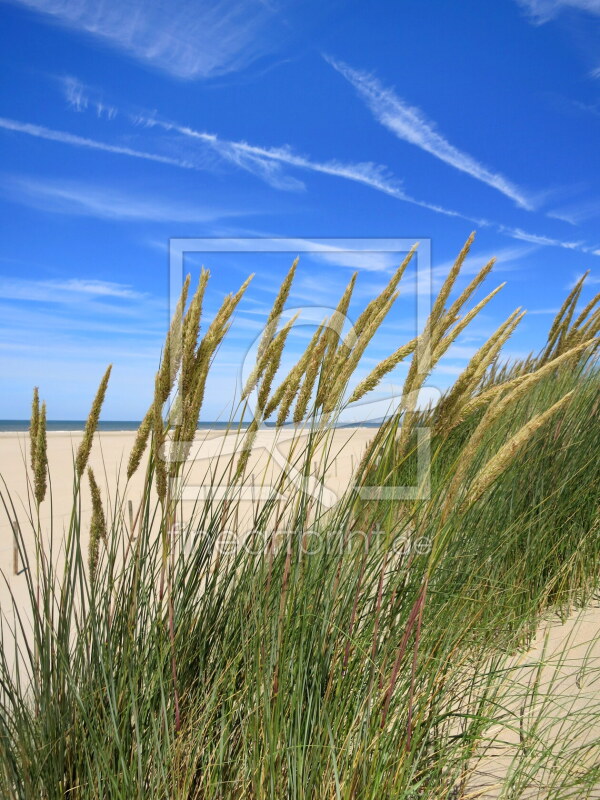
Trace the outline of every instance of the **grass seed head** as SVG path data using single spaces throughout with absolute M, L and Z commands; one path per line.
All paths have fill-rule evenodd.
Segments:
M 30 435 L 30 459 L 32 471 L 35 472 L 36 464 L 36 458 L 37 436 L 39 423 L 40 409 L 39 392 L 38 387 L 34 387 L 33 394 L 31 416 L 29 433 Z
M 90 531 L 88 555 L 88 561 L 90 576 L 90 581 L 93 583 L 95 579 L 99 557 L 99 549 L 100 541 L 107 542 L 107 531 L 104 511 L 103 509 L 100 490 L 96 480 L 92 469 L 88 467 L 88 477 L 90 488 L 92 503 L 92 514 L 90 526 Z
M 183 322 L 183 349 L 180 384 L 180 395 L 184 397 L 190 389 L 193 378 L 196 351 L 204 296 L 210 273 L 203 268 L 200 274 L 199 282 Z
M 415 350 L 417 342 L 416 337 L 399 348 L 388 357 L 380 362 L 365 379 L 362 380 L 354 390 L 349 400 L 350 403 L 358 401 L 366 394 L 374 389 L 379 384 L 383 377 L 391 371 L 405 358 Z
M 46 405 L 44 401 L 41 405 L 37 429 L 35 452 L 34 489 L 35 498 L 38 506 L 42 503 L 45 498 L 47 487 L 47 471 L 48 467 L 47 454 L 46 413 Z
M 130 455 L 127 471 L 127 479 L 129 480 L 137 470 L 146 448 L 148 439 L 152 425 L 153 417 L 153 406 L 147 412 L 142 421 L 138 429 L 134 443 Z
M 323 331 L 326 325 L 325 320 L 315 331 L 307 347 L 295 366 L 290 371 L 267 405 L 265 412 L 265 419 L 271 415 L 280 402 L 276 426 L 280 427 L 285 424 L 291 407 L 298 391 L 304 373 L 312 357 L 314 350 L 321 341 Z M 276 397 L 278 398 L 276 403 L 274 404 Z
M 273 338 L 286 302 L 289 296 L 296 269 L 299 262 L 298 256 L 293 262 L 291 267 L 281 285 L 270 312 L 267 321 L 258 350 L 258 360 L 262 357 Z
M 441 317 L 447 300 L 450 294 L 468 253 L 475 238 L 475 232 L 472 232 L 460 252 L 442 286 L 437 296 L 432 309 L 430 317 L 430 326 L 433 330 Z
M 260 384 L 257 403 L 259 413 L 262 414 L 268 399 L 274 377 L 280 365 L 283 352 L 287 338 L 293 325 L 298 317 L 297 313 L 282 329 L 273 340 L 266 352 L 265 357 L 267 358 L 265 371 Z
M 87 464 L 91 450 L 94 436 L 97 428 L 101 410 L 104 400 L 112 368 L 112 365 L 109 365 L 101 381 L 85 424 L 83 437 L 78 450 L 76 458 L 76 469 L 77 475 L 80 479 Z
M 569 402 L 575 392 L 571 391 L 566 394 L 557 402 L 544 412 L 535 416 L 505 443 L 500 449 L 480 470 L 470 488 L 468 496 L 460 510 L 463 511 L 473 504 L 496 480 L 501 473 L 511 464 L 520 448 L 561 409 Z
M 312 351 L 310 358 L 294 411 L 293 420 L 295 424 L 298 424 L 304 419 L 313 390 L 320 368 L 322 364 L 327 342 L 326 334 L 323 332 L 319 341 Z

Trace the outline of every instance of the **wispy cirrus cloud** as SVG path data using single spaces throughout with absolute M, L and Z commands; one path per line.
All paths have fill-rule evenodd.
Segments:
M 392 132 L 399 138 L 416 146 L 454 168 L 495 189 L 515 202 L 517 206 L 530 210 L 534 207 L 534 203 L 524 190 L 499 173 L 493 171 L 465 152 L 453 145 L 437 130 L 434 122 L 427 118 L 422 110 L 407 103 L 391 89 L 385 87 L 378 79 L 363 71 L 357 70 L 326 55 L 326 60 L 351 84 L 368 107 L 377 121 Z
M 449 216 L 464 219 L 483 226 L 489 224 L 486 220 L 473 217 L 461 212 L 413 197 L 404 190 L 402 182 L 392 176 L 385 166 L 371 162 L 344 163 L 336 159 L 317 161 L 296 152 L 290 146 L 270 147 L 253 145 L 246 142 L 223 139 L 215 134 L 199 130 L 167 120 L 161 119 L 155 115 L 136 114 L 133 118 L 134 122 L 149 127 L 158 127 L 206 145 L 228 162 L 240 168 L 257 175 L 276 188 L 292 189 L 304 187 L 294 178 L 284 173 L 285 167 L 333 176 L 362 184 L 403 201 Z
M 570 205 L 547 212 L 547 216 L 556 219 L 567 222 L 575 226 L 594 218 L 600 216 L 600 201 L 594 200 Z
M 0 299 L 9 300 L 21 300 L 31 302 L 54 303 L 71 303 L 77 298 L 83 298 L 92 300 L 106 298 L 124 300 L 140 300 L 148 295 L 134 289 L 131 285 L 97 279 L 86 279 L 76 278 L 36 280 L 2 277 L 0 281 Z
M 0 128 L 10 131 L 65 144 L 88 149 L 98 150 L 119 155 L 123 155 L 189 169 L 193 169 L 193 163 L 184 160 L 115 144 L 111 144 L 62 131 L 59 131 L 36 124 L 23 122 L 6 118 L 0 116 Z
M 226 162 L 254 174 L 278 189 L 302 189 L 305 185 L 294 176 L 287 173 L 286 169 L 322 174 L 361 184 L 399 200 L 450 217 L 465 220 L 477 226 L 491 228 L 511 238 L 549 246 L 555 246 L 600 255 L 600 251 L 589 248 L 582 242 L 563 241 L 542 235 L 530 234 L 518 228 L 511 228 L 495 221 L 477 217 L 427 201 L 416 198 L 405 191 L 401 181 L 394 177 L 385 166 L 369 162 L 344 163 L 337 160 L 318 161 L 297 153 L 290 146 L 270 147 L 253 145 L 246 142 L 223 139 L 218 135 L 139 113 L 131 117 L 133 122 L 152 128 L 157 126 L 163 131 L 177 134 L 179 140 L 199 142 L 204 148 L 201 152 L 188 150 L 185 159 L 100 141 L 30 123 L 0 117 L 0 129 L 15 132 L 72 146 L 97 150 L 192 170 L 207 169 L 206 158 L 207 149 L 216 154 Z
M 195 206 L 189 203 L 170 201 L 128 193 L 90 183 L 35 179 L 23 177 L 5 179 L 4 184 L 12 198 L 31 206 L 51 212 L 126 221 L 175 222 L 212 222 L 229 217 L 240 216 L 243 212 L 221 209 L 217 205 L 204 206 Z
M 568 9 L 574 9 L 600 15 L 600 0 L 517 0 L 518 4 L 523 7 L 532 21 L 536 24 L 543 24 L 556 16 L 562 11 Z
M 384 166 L 369 162 L 345 163 L 337 160 L 317 161 L 296 153 L 289 146 L 277 147 L 260 147 L 243 142 L 223 139 L 214 134 L 200 131 L 171 122 L 160 121 L 155 118 L 136 115 L 134 120 L 150 127 L 159 126 L 163 129 L 200 142 L 227 162 L 256 175 L 275 188 L 289 190 L 301 190 L 305 185 L 295 177 L 285 174 L 284 167 L 328 175 L 356 182 L 404 201 L 448 216 L 465 219 L 480 225 L 487 224 L 485 220 L 474 218 L 460 212 L 415 198 L 404 192 L 401 182 L 394 178 Z M 10 131 L 64 144 L 147 160 L 187 169 L 204 169 L 206 164 L 190 159 L 182 159 L 116 144 L 112 144 L 35 124 L 0 117 L 0 128 Z
M 210 0 L 200 3 L 183 0 L 149 3 L 144 0 L 20 0 L 21 4 L 44 14 L 54 21 L 95 37 L 139 60 L 180 78 L 189 79 L 213 77 L 241 69 L 277 47 L 284 37 L 285 27 L 277 12 L 293 5 L 293 0 L 282 0 L 276 5 L 258 0 Z
M 89 88 L 78 79 L 69 75 L 61 76 L 60 80 L 67 103 L 71 109 L 80 112 L 86 111 L 90 103 L 95 107 L 97 116 L 100 117 L 105 116 L 109 119 L 113 119 L 117 113 L 117 108 L 104 102 L 98 94 L 94 97 L 90 97 Z
M 529 233 L 519 228 L 513 228 L 501 225 L 499 231 L 515 239 L 539 245 L 552 246 L 570 250 L 579 250 L 583 252 L 592 252 L 585 245 L 584 241 L 567 241 L 543 235 Z

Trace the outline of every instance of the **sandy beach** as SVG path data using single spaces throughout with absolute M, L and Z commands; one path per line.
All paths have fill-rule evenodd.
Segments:
M 219 491 L 227 491 L 226 473 L 235 444 L 236 434 L 225 435 L 223 431 L 198 431 L 185 468 L 188 474 L 182 505 L 184 517 L 209 493 L 218 498 Z M 90 465 L 94 471 L 107 509 L 115 502 L 115 492 L 118 485 L 123 508 L 127 509 L 130 499 L 135 513 L 141 494 L 144 477 L 144 460 L 128 484 L 125 474 L 135 432 L 122 432 L 98 432 L 95 437 L 90 458 Z M 52 524 L 55 545 L 59 543 L 68 527 L 72 504 L 73 461 L 82 437 L 82 432 L 49 432 L 47 439 L 52 502 L 47 498 L 40 510 L 41 529 L 47 539 Z M 248 479 L 240 506 L 242 516 L 237 519 L 238 532 L 251 523 L 252 510 L 273 492 L 271 477 L 285 467 L 299 480 L 290 451 L 295 433 L 286 431 L 276 435 L 275 430 L 260 430 L 257 435 L 248 467 Z M 18 517 L 30 557 L 34 555 L 30 520 L 32 512 L 28 490 L 31 473 L 29 462 L 29 438 L 26 432 L 11 433 L 3 432 L 0 436 L 0 474 L 5 482 L 16 511 L 11 517 Z M 331 505 L 348 486 L 353 471 L 374 433 L 373 428 L 345 428 L 335 432 L 329 448 L 327 475 L 322 487 L 315 484 L 318 491 L 327 492 Z M 0 567 L 8 579 L 0 588 L 0 605 L 6 614 L 10 607 L 8 585 L 17 599 L 25 596 L 25 579 L 22 569 L 16 576 L 13 572 L 12 519 L 3 511 L 0 521 Z M 81 504 L 82 524 L 82 549 L 86 552 L 91 502 L 86 479 L 83 483 Z M 56 546 L 57 559 L 61 552 Z

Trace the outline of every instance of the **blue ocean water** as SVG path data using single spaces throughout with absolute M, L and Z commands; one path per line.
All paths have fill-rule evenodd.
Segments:
M 85 420 L 50 420 L 46 422 L 48 432 L 79 431 L 84 430 Z M 137 431 L 141 421 L 100 421 L 98 427 L 100 431 L 112 432 L 131 431 Z M 30 424 L 29 420 L 0 420 L 0 432 L 19 432 L 28 430 Z M 220 422 L 207 422 L 198 424 L 198 429 L 203 430 L 215 430 L 230 428 L 230 423 Z M 243 427 L 247 427 L 248 423 L 244 423 Z
M 47 425 L 48 432 L 80 431 L 84 430 L 85 420 L 48 420 Z M 100 421 L 98 427 L 100 431 L 110 432 L 137 431 L 141 421 Z M 0 432 L 21 432 L 29 430 L 30 420 L 0 420 Z M 198 430 L 224 430 L 236 426 L 240 423 L 234 423 L 218 421 L 208 421 L 198 423 Z M 380 422 L 371 422 L 365 423 L 340 425 L 339 427 L 379 427 Z M 243 422 L 242 428 L 247 428 L 250 422 Z M 266 423 L 267 427 L 274 427 L 274 425 Z

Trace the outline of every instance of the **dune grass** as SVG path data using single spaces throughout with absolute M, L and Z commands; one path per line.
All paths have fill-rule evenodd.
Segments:
M 229 486 L 225 497 L 198 500 L 192 513 L 182 514 L 187 460 L 201 410 L 210 366 L 249 283 L 227 297 L 212 322 L 202 325 L 202 305 L 209 278 L 204 270 L 190 301 L 188 280 L 166 341 L 155 385 L 155 396 L 132 450 L 126 477 L 146 470 L 132 532 L 125 506 L 125 484 L 103 498 L 94 475 L 85 471 L 110 372 L 103 377 L 74 466 L 72 512 L 57 567 L 55 536 L 39 525 L 39 504 L 49 501 L 45 441 L 45 410 L 35 392 L 32 417 L 32 499 L 29 523 L 35 532 L 35 562 L 20 539 L 30 607 L 14 607 L 14 626 L 3 620 L 0 668 L 0 794 L 7 798 L 316 798 L 450 798 L 481 797 L 476 771 L 500 724 L 520 735 L 508 768 L 489 796 L 573 798 L 599 797 L 600 743 L 588 746 L 583 759 L 578 733 L 600 720 L 598 703 L 561 719 L 561 748 L 542 734 L 559 714 L 538 683 L 519 684 L 510 659 L 531 641 L 544 614 L 585 607 L 597 594 L 599 561 L 600 384 L 595 355 L 600 325 L 595 303 L 577 313 L 578 289 L 567 300 L 540 355 L 502 367 L 501 351 L 522 316 L 517 309 L 481 349 L 436 408 L 420 409 L 417 396 L 432 369 L 499 289 L 467 311 L 463 310 L 494 266 L 488 263 L 453 303 L 453 287 L 471 245 L 470 238 L 442 286 L 424 330 L 385 359 L 350 393 L 353 372 L 396 299 L 412 251 L 380 295 L 368 304 L 348 334 L 340 336 L 356 278 L 289 374 L 277 377 L 289 328 L 280 322 L 294 276 L 294 263 L 274 303 L 240 407 L 245 410 L 252 390 L 258 399 L 248 428 L 231 423 L 234 451 L 210 466 L 212 481 Z M 411 357 L 400 406 L 375 434 L 348 490 L 332 506 L 316 479 L 335 455 L 333 433 L 342 408 L 370 392 L 397 363 Z M 297 424 L 287 465 L 277 471 L 273 495 L 254 509 L 250 539 L 224 548 L 223 532 L 237 527 L 241 490 L 250 479 L 253 442 L 264 420 L 272 415 L 283 433 L 290 418 Z M 81 496 L 91 486 L 93 513 L 89 552 L 82 549 Z M 376 487 L 416 486 L 416 497 L 390 499 Z M 416 467 L 424 429 L 430 458 L 425 478 Z M 19 516 L 5 483 L 1 499 L 10 518 Z M 586 680 L 597 679 L 598 664 L 589 664 Z

